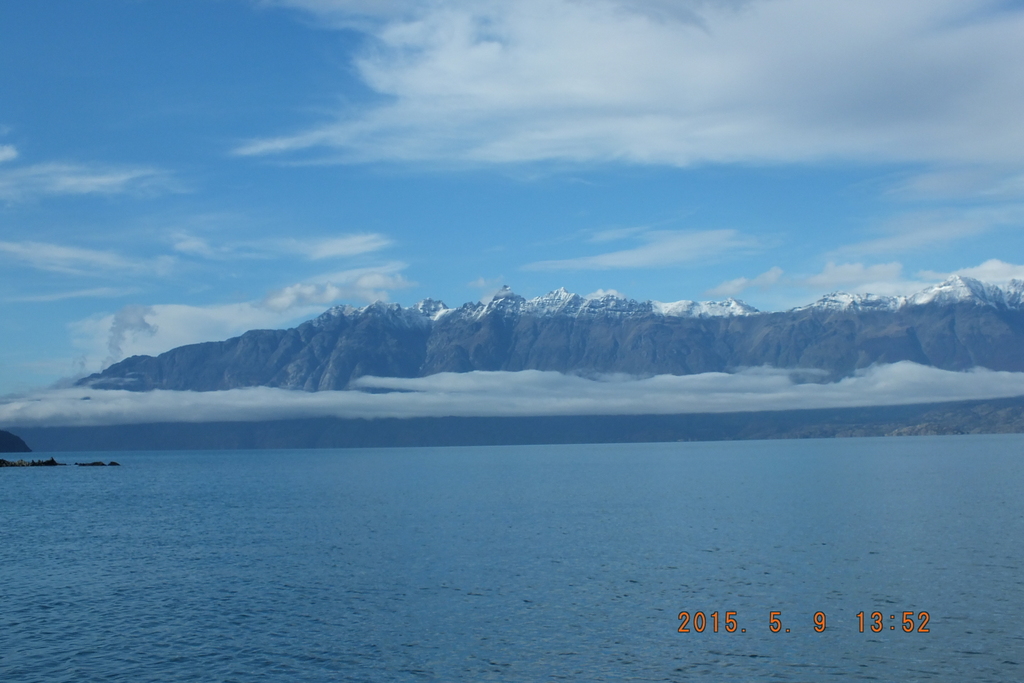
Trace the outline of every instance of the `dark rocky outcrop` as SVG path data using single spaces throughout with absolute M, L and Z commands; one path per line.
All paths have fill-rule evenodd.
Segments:
M 25 453 L 32 451 L 21 438 L 7 431 L 0 430 L 0 453 Z
M 45 461 L 41 460 L 26 461 L 20 458 L 18 461 L 9 461 L 4 459 L 0 459 L 0 467 L 39 467 L 64 466 L 65 463 L 57 463 L 53 457 Z

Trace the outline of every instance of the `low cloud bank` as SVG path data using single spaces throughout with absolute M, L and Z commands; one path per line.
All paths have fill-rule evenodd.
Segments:
M 366 418 L 383 417 L 504 416 L 697 413 L 891 405 L 1005 397 L 1024 395 L 1024 374 L 977 369 L 965 372 L 947 371 L 905 362 L 872 367 L 838 382 L 826 384 L 807 382 L 808 375 L 767 368 L 752 368 L 734 374 L 710 373 L 686 376 L 661 375 L 645 379 L 618 375 L 590 379 L 542 371 L 447 373 L 412 379 L 364 377 L 355 382 L 356 390 L 311 393 L 262 387 L 212 392 L 155 391 L 143 393 L 111 390 L 59 389 L 12 397 L 0 401 L 0 426 L 13 427 L 105 425 L 156 422 L 254 421 L 316 417 Z

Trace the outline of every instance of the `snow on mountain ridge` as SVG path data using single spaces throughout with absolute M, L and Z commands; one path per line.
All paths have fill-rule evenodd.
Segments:
M 894 297 L 869 294 L 853 294 L 842 292 L 834 292 L 824 296 L 814 303 L 790 310 L 798 311 L 803 310 L 832 310 L 836 311 L 849 310 L 871 310 L 894 311 L 906 304 L 907 297 Z
M 955 275 L 940 283 L 908 297 L 907 305 L 921 305 L 934 302 L 946 304 L 974 300 L 986 304 L 995 306 L 1006 305 L 1006 296 L 1004 291 L 997 286 L 985 283 L 970 277 Z
M 887 296 L 868 294 L 852 294 L 841 292 L 834 292 L 826 295 L 814 303 L 792 310 L 807 310 L 811 309 L 828 310 L 884 310 L 893 311 L 906 306 L 919 306 L 933 303 L 943 305 L 972 302 L 977 304 L 995 307 L 1008 307 L 1019 308 L 1024 302 L 1024 282 L 1017 280 L 1010 280 L 1005 289 L 966 276 L 954 275 L 941 283 L 930 286 L 919 292 L 908 296 Z
M 520 312 L 537 316 L 562 315 L 580 316 L 587 315 L 636 315 L 651 314 L 669 317 L 688 317 L 703 318 L 758 314 L 757 309 L 731 298 L 721 302 L 711 301 L 699 302 L 687 300 L 672 302 L 646 301 L 642 302 L 611 294 L 598 297 L 588 298 L 569 292 L 563 287 L 545 295 L 522 301 Z
M 1007 306 L 1017 308 L 1024 306 L 1024 281 L 1016 279 L 1011 279 L 1003 290 Z
M 542 296 L 526 299 L 505 285 L 487 303 L 469 302 L 457 308 L 448 308 L 443 302 L 427 298 L 407 308 L 394 303 L 377 302 L 361 308 L 345 305 L 333 307 L 311 322 L 318 326 L 338 316 L 352 316 L 373 312 L 394 317 L 412 325 L 423 325 L 455 314 L 479 319 L 496 310 L 505 314 L 544 317 L 558 315 L 574 317 L 599 315 L 614 316 L 653 315 L 684 318 L 711 318 L 756 315 L 762 311 L 731 297 L 723 301 L 702 301 L 683 300 L 672 302 L 638 301 L 615 294 L 586 298 L 561 287 Z M 937 304 L 944 305 L 968 302 L 989 306 L 1019 308 L 1024 307 L 1024 280 L 1010 280 L 1004 288 L 964 276 L 954 275 L 943 282 L 908 296 L 891 296 L 834 292 L 825 295 L 813 303 L 789 310 L 860 311 L 894 311 L 906 306 Z
M 722 301 L 710 301 L 700 302 L 685 300 L 667 303 L 652 301 L 654 313 L 670 317 L 687 317 L 702 318 L 739 316 L 756 314 L 760 312 L 755 308 L 743 302 L 732 298 Z

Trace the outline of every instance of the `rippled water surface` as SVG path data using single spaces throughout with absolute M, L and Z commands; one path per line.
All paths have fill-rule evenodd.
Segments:
M 1024 437 L 984 436 L 680 444 L 311 451 L 88 453 L 88 459 L 119 460 L 121 468 L 8 468 L 0 472 L 0 681 L 632 681 L 1024 680 Z M 681 611 L 720 612 L 720 632 L 677 633 Z M 901 631 L 903 611 L 930 613 L 929 633 Z M 735 611 L 739 632 L 725 632 L 725 611 Z M 883 612 L 883 632 L 870 632 L 873 611 Z M 781 612 L 782 632 L 768 630 L 771 611 Z M 827 629 L 816 634 L 811 616 L 821 610 Z M 860 633 L 856 613 L 864 611 L 867 629 Z

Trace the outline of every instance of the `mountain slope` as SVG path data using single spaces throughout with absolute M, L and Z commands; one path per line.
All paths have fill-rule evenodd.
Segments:
M 31 452 L 31 450 L 20 437 L 12 433 L 0 429 L 0 453 L 20 453 Z
M 610 296 L 589 300 L 561 289 L 529 301 L 505 289 L 487 304 L 471 303 L 454 310 L 429 299 L 409 308 L 379 302 L 363 308 L 335 307 L 315 319 L 289 330 L 254 330 L 232 339 L 180 347 L 155 357 L 136 355 L 78 382 L 82 385 L 102 389 L 169 389 L 206 391 L 251 386 L 269 386 L 313 391 L 342 389 L 362 375 L 413 377 L 443 372 L 544 370 L 584 374 L 619 372 L 640 375 L 727 372 L 744 367 L 768 366 L 816 371 L 821 379 L 835 380 L 873 364 L 907 360 L 948 370 L 981 367 L 1024 372 L 1024 283 L 1013 281 L 1004 289 L 958 276 L 909 297 L 888 297 L 830 294 L 814 304 L 784 312 L 760 312 L 740 302 L 639 302 Z

